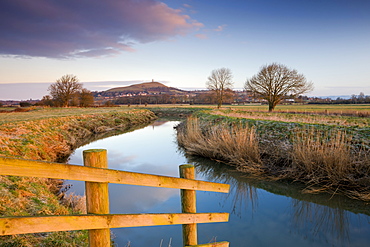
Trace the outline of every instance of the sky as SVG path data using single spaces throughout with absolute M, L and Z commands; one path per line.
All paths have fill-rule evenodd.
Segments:
M 259 72 L 262 66 L 273 63 L 280 63 L 301 73 L 314 84 L 315 89 L 306 95 L 318 96 L 349 95 L 363 93 L 370 96 L 370 0 L 364 0 L 154 0 L 31 0 L 0 0 L 0 99 L 7 100 L 41 99 L 50 84 L 66 74 L 76 75 L 86 88 L 93 91 L 155 80 L 169 86 L 184 89 L 205 89 L 208 75 L 215 69 L 226 67 L 233 72 L 234 89 L 243 89 L 246 80 Z

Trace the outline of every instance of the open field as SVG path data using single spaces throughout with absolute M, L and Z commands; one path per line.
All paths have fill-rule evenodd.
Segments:
M 293 104 L 291 105 L 277 105 L 274 111 L 277 112 L 287 112 L 285 111 L 294 112 L 302 112 L 325 113 L 336 113 L 357 112 L 355 111 L 361 112 L 365 112 L 370 113 L 370 104 L 337 104 L 339 105 L 330 104 L 326 105 L 322 104 Z M 268 111 L 268 105 L 257 105 L 255 106 L 233 106 L 233 108 L 240 108 L 244 110 L 249 110 Z
M 133 105 L 129 107 L 125 105 L 118 107 L 79 108 L 60 108 L 38 107 L 31 107 L 29 112 L 4 113 L 0 113 L 0 124 L 10 121 L 26 121 L 54 117 L 60 117 L 71 116 L 81 114 L 95 114 L 126 110 L 131 110 L 136 108 L 155 109 L 162 109 L 163 111 L 167 109 L 177 109 L 181 111 L 180 109 L 192 109 L 192 111 L 199 109 L 217 109 L 216 105 L 200 105 L 178 104 L 160 104 L 158 105 Z M 335 105 L 309 104 L 310 105 L 295 104 L 291 105 L 278 105 L 276 108 L 275 113 L 306 113 L 329 114 L 337 115 L 349 113 L 361 113 L 370 117 L 370 104 L 351 104 Z M 223 105 L 221 109 L 225 110 L 259 112 L 268 112 L 268 105 L 242 105 L 238 106 L 234 105 Z M 8 111 L 16 109 L 14 108 L 2 107 L 0 110 Z
M 275 121 L 298 123 L 313 124 L 321 124 L 337 126 L 343 126 L 366 127 L 370 126 L 370 117 L 347 116 L 339 115 L 313 114 L 315 113 L 297 113 L 275 112 L 267 112 L 251 111 L 243 109 L 233 108 L 232 109 L 222 110 L 224 109 L 219 110 L 215 109 L 210 112 L 214 115 L 219 115 L 238 118 Z
M 329 113 L 336 113 L 357 112 L 365 112 L 370 113 L 370 104 L 291 104 L 287 105 L 277 105 L 274 112 L 287 112 L 285 111 L 294 112 L 298 112 Z M 157 108 L 174 108 L 172 107 L 181 108 L 204 108 L 215 109 L 218 107 L 215 105 L 200 105 L 178 104 L 161 104 L 159 105 L 132 105 L 131 107 Z M 248 105 L 222 105 L 222 108 L 228 108 L 245 110 L 254 111 L 268 111 L 268 105 L 253 104 Z
M 126 107 L 110 107 L 88 108 L 61 108 L 39 107 L 31 107 L 29 108 L 20 108 L 26 110 L 23 112 L 18 112 L 0 113 L 0 125 L 6 123 L 10 122 L 23 121 L 28 121 L 44 119 L 52 118 L 73 116 L 82 115 L 88 115 L 101 114 L 120 111 L 120 112 L 125 111 L 129 111 L 133 109 Z

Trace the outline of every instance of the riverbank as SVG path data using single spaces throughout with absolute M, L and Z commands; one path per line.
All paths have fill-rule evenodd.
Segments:
M 333 194 L 338 193 L 344 194 L 350 197 L 370 202 L 370 178 L 369 174 L 370 166 L 370 126 L 370 119 L 356 117 L 304 115 L 276 113 L 256 113 L 237 110 L 225 109 L 197 113 L 185 123 L 178 127 L 178 143 L 187 154 L 205 157 L 224 162 L 236 167 L 240 171 L 261 179 L 283 180 L 303 182 L 306 186 L 305 193 L 313 193 L 328 192 Z
M 0 155 L 28 159 L 58 162 L 65 160 L 73 151 L 77 147 L 91 141 L 91 137 L 99 138 L 99 135 L 111 134 L 115 131 L 127 131 L 134 127 L 149 123 L 157 118 L 152 112 L 142 109 L 98 108 L 47 108 L 45 109 L 33 109 L 27 112 L 21 112 L 1 113 L 0 129 Z M 0 215 L 13 216 L 40 215 L 58 215 L 76 213 L 81 213 L 82 208 L 73 209 L 69 206 L 75 203 L 72 198 L 66 198 L 61 202 L 59 192 L 63 183 L 59 180 L 7 176 L 0 176 Z M 60 232 L 40 234 L 28 234 L 4 237 L 0 237 L 0 245 L 4 246 L 87 246 L 87 235 L 85 230 L 78 232 Z

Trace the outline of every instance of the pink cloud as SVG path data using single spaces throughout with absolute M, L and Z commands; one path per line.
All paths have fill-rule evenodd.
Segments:
M 220 32 L 224 30 L 224 28 L 228 25 L 222 25 L 218 26 L 215 30 L 214 28 L 213 31 Z
M 204 26 L 178 9 L 174 9 L 161 2 L 153 0 L 69 0 L 34 0 L 30 1 L 16 0 L 3 0 L 0 4 L 0 51 L 0 55 L 11 55 L 34 56 L 63 58 L 64 57 L 112 55 L 126 51 L 134 51 L 133 44 L 169 39 L 179 35 L 185 35 Z
M 197 34 L 194 36 L 200 39 L 206 39 L 209 37 L 205 34 Z

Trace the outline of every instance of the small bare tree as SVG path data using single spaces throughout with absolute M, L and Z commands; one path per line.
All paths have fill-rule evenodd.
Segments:
M 215 94 L 218 109 L 219 108 L 221 107 L 224 100 L 225 94 L 226 89 L 232 90 L 233 83 L 232 78 L 232 73 L 230 69 L 226 68 L 221 68 L 212 71 L 210 77 L 209 75 L 208 80 L 206 84 L 208 89 L 213 91 Z
M 85 88 L 83 88 L 79 94 L 80 97 L 79 98 L 80 101 L 79 104 L 81 107 L 86 107 L 93 106 L 94 104 L 94 98 L 92 92 Z
M 50 94 L 55 101 L 61 106 L 64 107 L 68 107 L 69 103 L 73 96 L 81 90 L 82 90 L 82 84 L 81 84 L 76 76 L 67 74 L 63 76 L 54 83 L 49 86 L 48 91 L 50 91 Z
M 290 69 L 286 66 L 281 64 L 273 63 L 269 65 L 263 66 L 259 72 L 251 78 L 246 81 L 244 88 L 250 91 L 255 95 L 260 98 L 267 100 L 269 105 L 269 111 L 273 111 L 276 105 L 284 99 L 297 97 L 299 95 L 313 90 L 313 84 L 307 81 L 304 75 L 299 73 L 295 70 Z

